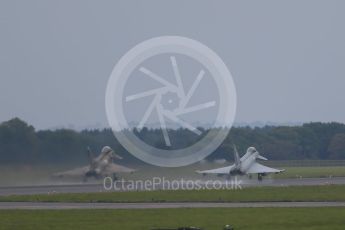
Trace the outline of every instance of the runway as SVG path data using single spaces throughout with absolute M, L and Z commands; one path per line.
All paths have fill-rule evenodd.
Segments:
M 166 209 L 189 208 L 258 208 L 279 207 L 283 208 L 302 207 L 345 207 L 345 202 L 263 202 L 229 203 L 161 203 L 59 203 L 31 202 L 0 202 L 0 210 L 19 210 L 17 209 L 26 210 L 54 210 L 77 209 Z
M 68 184 L 48 185 L 32 186 L 28 186 L 0 187 L 0 196 L 17 195 L 47 194 L 56 193 L 83 193 L 106 192 L 112 192 L 115 190 L 106 190 L 102 183 L 96 184 Z M 265 186 L 296 186 L 317 185 L 340 184 L 345 184 L 345 177 L 334 177 L 332 178 L 312 178 L 290 179 L 285 179 L 265 180 L 261 182 L 254 180 L 250 183 L 246 181 L 243 182 L 242 187 Z

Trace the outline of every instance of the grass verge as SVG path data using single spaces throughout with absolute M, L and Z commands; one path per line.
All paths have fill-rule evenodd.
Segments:
M 19 229 L 36 230 L 46 229 L 55 230 L 81 229 L 85 230 L 98 229 L 96 230 L 109 229 L 133 230 L 137 229 L 148 230 L 153 227 L 168 228 L 175 228 L 179 226 L 196 226 L 201 227 L 206 230 L 221 230 L 225 224 L 231 224 L 237 230 L 243 229 L 252 230 L 262 229 L 269 230 L 299 229 L 306 230 L 330 230 L 344 229 L 345 223 L 344 217 L 345 213 L 345 208 L 249 208 L 228 209 L 220 208 L 213 208 L 211 209 L 166 209 L 144 210 L 53 210 L 49 211 L 45 210 L 30 211 L 20 210 L 12 210 L 0 211 L 0 218 L 1 222 L 0 229 L 5 230 L 15 230 Z

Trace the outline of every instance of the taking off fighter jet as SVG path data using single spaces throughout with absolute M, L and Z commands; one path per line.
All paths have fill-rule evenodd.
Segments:
M 95 177 L 97 179 L 107 176 L 111 176 L 115 179 L 117 179 L 116 174 L 119 173 L 132 173 L 136 170 L 129 168 L 113 163 L 113 159 L 123 159 L 119 155 L 115 154 L 113 150 L 108 146 L 102 148 L 100 155 L 94 158 L 90 148 L 88 148 L 88 154 L 90 162 L 90 165 L 74 169 L 64 172 L 54 174 L 54 176 L 59 177 L 69 177 L 82 176 L 86 180 L 91 177 Z
M 229 177 L 237 175 L 243 175 L 258 174 L 258 180 L 261 181 L 263 177 L 270 173 L 279 173 L 285 171 L 285 170 L 276 169 L 265 166 L 256 162 L 257 159 L 264 160 L 268 159 L 262 156 L 261 156 L 257 150 L 253 147 L 249 147 L 245 155 L 240 158 L 237 150 L 234 145 L 234 157 L 235 163 L 231 165 L 226 167 L 209 170 L 201 171 L 196 172 L 204 175 L 211 174 L 224 175 L 228 175 Z

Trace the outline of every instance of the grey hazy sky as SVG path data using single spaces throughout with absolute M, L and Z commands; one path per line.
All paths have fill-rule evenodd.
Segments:
M 106 126 L 104 95 L 107 81 L 114 65 L 124 53 L 137 43 L 156 36 L 169 35 L 185 36 L 198 40 L 212 48 L 225 61 L 232 73 L 236 85 L 238 97 L 237 122 L 269 121 L 276 122 L 336 121 L 345 122 L 345 1 L 318 1 L 314 0 L 278 1 L 160 1 L 107 1 L 65 0 L 61 1 L 37 0 L 0 0 L 0 122 L 17 116 L 39 128 L 73 125 L 77 127 L 96 125 Z

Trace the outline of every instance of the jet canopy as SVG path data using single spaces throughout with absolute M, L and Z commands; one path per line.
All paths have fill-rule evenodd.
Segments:
M 257 152 L 256 148 L 254 147 L 250 147 L 247 149 L 247 153 L 253 154 L 253 153 Z
M 112 151 L 114 151 L 108 146 L 106 146 L 102 148 L 101 153 L 108 153 Z

